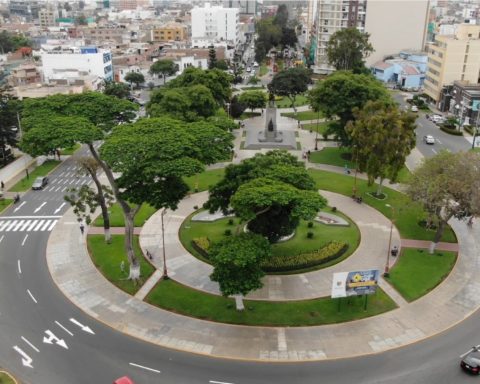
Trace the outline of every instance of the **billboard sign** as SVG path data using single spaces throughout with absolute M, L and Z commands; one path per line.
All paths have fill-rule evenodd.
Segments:
M 333 278 L 332 285 L 331 298 L 347 297 L 352 296 L 367 295 L 375 293 L 378 284 L 379 270 L 366 270 L 362 271 L 358 271 L 334 273 Z

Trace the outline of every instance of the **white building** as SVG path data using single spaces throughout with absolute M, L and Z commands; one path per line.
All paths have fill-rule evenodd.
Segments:
M 44 80 L 48 82 L 51 80 L 58 78 L 59 73 L 72 72 L 83 72 L 88 74 L 97 76 L 101 78 L 109 81 L 113 80 L 112 54 L 109 50 L 98 49 L 96 46 L 84 46 L 80 47 L 72 46 L 62 46 L 42 45 L 42 49 L 40 55 L 42 60 Z
M 192 29 L 192 40 L 198 41 L 223 42 L 228 42 L 236 48 L 239 41 L 239 8 L 224 8 L 220 6 L 211 6 L 210 3 L 205 3 L 203 8 L 196 7 L 191 10 Z

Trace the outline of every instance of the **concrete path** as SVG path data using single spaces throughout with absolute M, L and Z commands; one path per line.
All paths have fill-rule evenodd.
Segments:
M 87 253 L 85 238 L 81 236 L 76 225 L 69 225 L 77 221 L 71 209 L 56 225 L 49 239 L 47 250 L 48 266 L 54 281 L 67 298 L 89 315 L 122 332 L 158 345 L 218 357 L 272 361 L 294 361 L 349 357 L 379 352 L 411 343 L 441 332 L 461 321 L 480 307 L 480 284 L 478 277 L 480 270 L 480 244 L 476 240 L 480 235 L 480 226 L 469 227 L 455 220 L 450 223 L 458 236 L 460 256 L 452 272 L 439 287 L 413 303 L 402 305 L 397 309 L 372 318 L 341 324 L 310 327 L 284 327 L 268 328 L 220 324 L 186 317 L 156 308 L 119 290 L 106 280 L 95 267 Z M 176 238 L 168 228 L 182 220 L 184 215 L 174 211 L 165 223 L 170 235 L 166 236 L 169 258 L 176 252 L 171 246 Z M 151 241 L 158 236 L 158 231 L 141 234 Z M 159 257 L 156 252 L 154 260 Z
M 287 275 L 268 275 L 263 279 L 264 287 L 248 295 L 247 299 L 264 300 L 299 300 L 316 298 L 330 295 L 332 283 L 333 273 L 354 270 L 379 269 L 384 270 L 389 249 L 390 220 L 366 204 L 359 205 L 350 198 L 332 192 L 320 191 L 323 196 L 327 198 L 330 206 L 335 206 L 348 215 L 358 226 L 361 237 L 361 241 L 358 247 L 352 255 L 343 261 L 328 268 L 306 273 Z M 210 280 L 209 276 L 213 271 L 212 267 L 193 256 L 185 250 L 180 242 L 179 235 L 180 226 L 185 218 L 194 212 L 194 206 L 202 206 L 208 197 L 207 192 L 202 192 L 182 201 L 176 211 L 166 213 L 164 217 L 165 227 L 165 248 L 167 256 L 167 267 L 172 278 L 185 285 L 214 294 L 220 295 L 218 284 Z M 144 251 L 148 250 L 155 255 L 153 262 L 158 269 L 163 269 L 161 241 L 161 211 L 152 216 L 145 224 L 140 236 L 140 244 Z M 400 246 L 400 237 L 397 230 L 393 227 L 392 245 Z M 390 258 L 390 268 L 396 259 Z

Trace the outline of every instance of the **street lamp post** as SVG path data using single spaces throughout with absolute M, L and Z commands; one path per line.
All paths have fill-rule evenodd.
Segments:
M 390 228 L 389 241 L 388 245 L 386 262 L 384 274 L 384 278 L 389 276 L 389 264 L 391 249 L 392 237 L 394 221 L 394 216 L 395 212 L 394 207 L 389 204 L 384 204 L 388 207 L 392 209 L 392 214 L 390 222 Z
M 161 214 L 162 237 L 163 265 L 163 272 L 162 279 L 166 280 L 169 279 L 167 271 L 166 258 L 165 246 L 164 227 L 164 216 L 166 212 L 166 208 L 164 208 Z
M 319 122 L 320 110 L 318 110 L 316 126 L 315 143 L 315 151 L 319 150 L 318 149 L 318 138 Z
M 353 146 L 354 152 L 355 171 L 354 176 L 354 183 L 353 187 L 352 196 L 355 200 L 356 199 L 357 187 L 357 181 L 358 163 L 357 165 L 358 159 L 358 150 L 356 145 Z

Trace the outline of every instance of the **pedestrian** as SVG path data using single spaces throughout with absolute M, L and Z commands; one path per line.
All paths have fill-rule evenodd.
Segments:
M 82 236 L 84 233 L 84 226 L 82 222 L 80 225 L 80 229 Z
M 391 255 L 394 257 L 396 257 L 398 254 L 398 247 L 396 246 L 395 245 L 391 251 Z
M 3 180 L 0 182 L 1 190 L 3 191 L 5 186 Z

